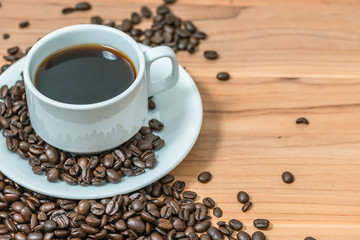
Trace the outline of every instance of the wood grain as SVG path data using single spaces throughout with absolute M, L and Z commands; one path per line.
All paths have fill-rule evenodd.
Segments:
M 269 240 L 303 239 L 307 236 L 328 240 L 359 239 L 360 231 L 360 160 L 360 2 L 355 0 L 296 0 L 292 1 L 278 0 L 179 0 L 172 7 L 175 13 L 183 18 L 192 20 L 202 30 L 208 33 L 209 39 L 203 42 L 197 54 L 178 53 L 178 59 L 195 80 L 202 96 L 204 111 L 203 126 L 198 140 L 190 154 L 173 172 L 177 178 L 186 180 L 187 188 L 198 192 L 200 198 L 211 196 L 224 211 L 224 220 L 235 218 L 244 222 L 246 231 L 253 233 L 252 219 L 267 218 L 272 222 L 271 229 L 265 232 Z M 4 55 L 8 47 L 18 45 L 25 49 L 46 33 L 66 25 L 89 22 L 90 17 L 97 14 L 118 22 L 140 8 L 145 2 L 154 10 L 161 0 L 92 0 L 94 8 L 88 12 L 70 14 L 64 17 L 61 13 L 61 8 L 74 4 L 69 0 L 1 0 L 3 6 L 0 10 L 0 33 L 8 32 L 12 36 L 7 40 L 0 39 L 0 54 Z M 246 190 L 255 204 L 248 213 L 241 213 L 241 205 L 235 200 L 238 190 Z M 221 57 L 216 62 L 203 59 L 202 52 L 207 49 L 217 50 Z M 213 178 L 209 184 L 202 184 L 197 181 L 197 175 L 204 170 L 212 172 Z M 284 170 L 290 170 L 296 177 L 295 183 L 288 185 L 282 182 L 281 175 Z M 228 82 L 217 81 L 215 77 L 218 71 L 228 71 L 232 77 Z M 303 116 L 310 120 L 309 126 L 296 125 L 295 120 Z M 32 25 L 26 29 L 19 29 L 18 23 L 28 19 Z

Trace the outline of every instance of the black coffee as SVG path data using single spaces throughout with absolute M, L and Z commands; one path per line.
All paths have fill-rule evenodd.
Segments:
M 62 50 L 51 55 L 42 62 L 37 70 L 35 77 L 35 86 L 41 93 L 50 98 L 64 103 L 77 104 L 90 104 L 104 101 L 114 97 L 125 91 L 134 81 L 136 77 L 136 72 L 134 66 L 127 56 L 120 52 L 110 47 L 99 45 L 88 44 L 75 46 Z

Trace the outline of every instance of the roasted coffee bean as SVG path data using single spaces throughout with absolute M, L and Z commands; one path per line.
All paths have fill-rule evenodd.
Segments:
M 64 174 L 64 173 L 60 175 L 61 179 L 67 183 L 67 184 L 72 185 L 77 185 L 78 183 L 76 179 L 68 174 Z
M 10 64 L 5 64 L 1 67 L 0 71 L 1 69 L 1 72 L 3 72 L 10 67 Z
M 30 25 L 29 21 L 22 21 L 24 22 L 20 22 L 19 25 L 20 28 L 25 28 L 29 26 Z
M 27 235 L 27 240 L 42 240 L 43 238 L 43 234 L 40 232 L 32 232 Z
M 131 15 L 131 20 L 133 24 L 139 24 L 141 21 L 141 17 L 137 12 L 133 12 Z
M 260 231 L 257 231 L 253 233 L 252 236 L 252 240 L 266 240 L 266 238 L 264 234 Z
M 305 237 L 304 240 L 317 240 L 315 238 L 311 237 Z
M 103 19 L 99 16 L 98 15 L 96 16 L 91 17 L 91 22 L 92 24 L 96 24 L 101 25 L 103 23 Z
M 255 219 L 253 222 L 254 226 L 259 229 L 266 229 L 268 228 L 270 224 L 269 220 L 265 219 Z
M 294 182 L 294 177 L 292 173 L 287 171 L 285 171 L 284 173 L 283 171 L 282 178 L 282 179 L 285 183 L 289 184 Z
M 146 6 L 143 6 L 141 9 L 141 13 L 143 17 L 147 18 L 151 18 L 152 14 L 151 10 Z
M 296 120 L 296 124 L 304 124 L 308 125 L 309 123 L 309 122 L 306 118 L 302 117 L 301 117 Z
M 198 31 L 194 33 L 194 37 L 196 37 L 198 39 L 206 39 L 207 38 L 207 34 L 203 32 L 199 31 Z
M 47 172 L 46 174 L 47 176 L 47 180 L 50 182 L 55 182 L 59 179 L 60 175 L 60 171 L 59 173 L 58 169 L 54 168 L 50 168 Z
M 75 10 L 79 11 L 83 11 L 90 10 L 92 7 L 90 3 L 86 2 L 80 2 L 75 5 Z
M 127 221 L 127 225 L 129 229 L 130 229 L 136 233 L 139 234 L 143 234 L 145 230 L 145 225 L 143 221 L 136 218 L 129 218 Z
M 7 33 L 4 33 L 3 35 L 3 39 L 6 40 L 11 36 Z
M 249 201 L 247 202 L 243 205 L 242 210 L 244 212 L 248 211 L 252 205 L 252 203 L 253 202 Z
M 8 54 L 13 55 L 14 55 L 19 52 L 19 47 L 17 46 L 13 46 L 15 47 L 11 47 L 7 49 Z
M 175 2 L 177 0 L 164 0 L 164 3 L 167 4 L 171 4 Z
M 176 180 L 172 186 L 173 189 L 178 192 L 182 192 L 184 190 L 185 186 L 185 182 L 183 181 Z
M 160 15 L 164 15 L 170 12 L 169 8 L 168 7 L 164 5 L 160 5 L 157 9 L 157 14 Z
M 106 178 L 109 182 L 113 183 L 117 183 L 121 181 L 122 176 L 116 171 L 113 169 L 107 169 L 106 172 Z
M 132 22 L 128 19 L 124 19 L 122 22 L 122 25 L 118 26 L 117 28 L 122 31 L 127 32 L 131 30 L 133 25 L 132 26 Z
M 213 215 L 219 218 L 222 217 L 223 213 L 221 208 L 217 207 L 216 206 L 213 210 Z
M 162 148 L 165 144 L 165 141 L 164 140 L 159 138 L 160 139 L 158 139 L 153 142 L 153 146 L 154 150 L 158 150 Z
M 51 220 L 46 220 L 44 223 L 44 231 L 47 232 L 51 232 L 56 229 L 57 225 L 57 223 L 55 221 Z
M 211 228 L 210 226 L 207 230 L 207 234 L 211 237 L 212 240 L 217 240 L 224 239 L 223 235 L 220 232 L 217 228 L 211 226 Z
M 211 224 L 210 220 L 204 220 L 202 221 L 201 221 L 195 224 L 193 228 L 194 228 L 194 229 L 197 233 L 201 233 L 207 231 L 207 230 L 211 225 Z
M 63 14 L 67 14 L 71 13 L 75 11 L 75 9 L 71 7 L 65 7 L 67 8 L 63 8 L 62 11 Z
M 203 172 L 198 175 L 198 180 L 202 183 L 206 183 L 210 181 L 212 177 L 212 174 L 210 172 L 206 171 Z
M 191 33 L 185 29 L 179 28 L 176 29 L 176 34 L 182 38 L 189 38 L 191 35 Z
M 198 196 L 197 195 L 195 192 L 191 191 L 186 191 L 184 192 L 183 193 L 183 197 L 187 199 L 194 199 Z
M 195 25 L 190 21 L 184 21 L 184 23 L 185 29 L 191 33 L 193 33 L 197 30 Z
M 215 207 L 215 202 L 212 198 L 208 197 L 207 197 L 203 199 L 203 204 L 207 207 L 211 209 Z
M 229 73 L 225 72 L 219 72 L 216 77 L 218 80 L 225 81 L 230 79 L 230 77 Z
M 225 225 L 219 226 L 219 231 L 223 234 L 227 236 L 230 236 L 233 232 L 232 228 L 228 225 L 227 224 L 223 224 Z
M 219 58 L 219 56 L 217 52 L 212 50 L 206 50 L 208 51 L 204 51 L 204 56 L 205 58 L 210 60 L 214 60 Z
M 243 225 L 241 221 L 235 219 L 231 219 L 229 222 L 229 226 L 234 230 L 239 231 L 243 228 Z
M 249 196 L 246 192 L 242 191 L 240 191 L 237 195 L 237 199 L 239 202 L 244 204 L 249 201 Z
M 159 182 L 163 184 L 167 184 L 173 182 L 174 180 L 174 175 L 170 174 L 168 174 L 166 175 L 159 180 Z
M 251 238 L 249 234 L 243 231 L 239 231 L 237 234 L 237 239 L 240 240 L 251 240 Z

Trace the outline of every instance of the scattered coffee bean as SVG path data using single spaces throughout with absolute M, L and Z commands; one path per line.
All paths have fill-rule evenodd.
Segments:
M 217 228 L 213 227 L 209 227 L 207 231 L 207 233 L 211 238 L 213 240 L 220 240 L 224 239 L 223 235 L 221 233 Z
M 225 72 L 219 72 L 216 77 L 217 77 L 218 80 L 225 81 L 230 79 L 230 77 L 229 73 Z
M 141 9 L 141 13 L 144 18 L 151 18 L 152 14 L 152 13 L 149 7 L 145 6 L 144 5 Z
M 158 120 L 154 119 L 150 119 L 152 120 L 149 120 L 149 125 L 151 129 L 156 130 L 162 130 L 164 126 L 164 124 Z
M 8 54 L 13 55 L 14 55 L 19 52 L 19 47 L 17 46 L 13 47 L 7 49 Z
M 29 26 L 30 25 L 29 21 L 22 21 L 24 22 L 20 22 L 19 25 L 20 28 L 25 28 Z
M 235 219 L 231 219 L 229 222 L 229 226 L 234 230 L 239 231 L 243 228 L 243 223 L 240 221 Z
M 207 207 L 211 209 L 215 207 L 215 202 L 212 198 L 208 197 L 207 197 L 203 199 L 203 204 Z
M 198 175 L 198 181 L 200 181 L 202 183 L 207 183 L 211 180 L 212 176 L 212 174 L 210 172 L 206 171 L 203 172 Z
M 268 228 L 270 224 L 269 220 L 265 219 L 255 219 L 253 222 L 254 226 L 259 229 L 266 229 Z
M 266 238 L 264 234 L 260 231 L 257 231 L 253 233 L 252 236 L 252 240 L 266 240 Z
M 149 97 L 148 102 L 148 107 L 151 111 L 152 110 L 156 108 L 156 106 L 155 102 L 151 99 Z
M 304 124 L 308 125 L 309 123 L 309 122 L 306 118 L 302 117 L 300 118 L 299 118 L 296 120 L 296 124 Z
M 317 240 L 315 238 L 308 236 L 310 237 L 305 237 L 304 240 Z
M 11 36 L 7 33 L 4 33 L 3 36 L 4 41 L 5 40 L 9 38 Z
M 91 22 L 92 24 L 96 24 L 101 25 L 103 23 L 103 19 L 99 16 L 94 16 L 92 17 L 91 18 Z
M 292 173 L 291 172 L 285 171 L 284 173 L 283 171 L 282 178 L 282 179 L 284 182 L 289 184 L 294 182 L 294 177 Z
M 11 65 L 7 64 L 4 64 L 1 68 L 1 72 L 3 72 Z
M 131 20 L 133 24 L 139 24 L 141 21 L 141 17 L 137 12 L 133 12 L 131 15 Z
M 251 240 L 251 238 L 249 234 L 243 231 L 239 231 L 237 234 L 237 239 L 240 240 Z
M 86 2 L 80 2 L 75 5 L 75 10 L 79 11 L 83 11 L 90 10 L 92 6 L 91 5 L 90 3 Z
M 219 58 L 219 56 L 217 52 L 212 50 L 206 50 L 208 51 L 204 51 L 204 56 L 205 58 L 210 60 L 214 60 Z
M 239 202 L 244 204 L 249 201 L 249 196 L 246 192 L 242 191 L 240 191 L 237 195 L 237 199 Z
M 217 207 L 216 206 L 213 210 L 213 215 L 217 217 L 218 218 L 222 217 L 223 213 L 221 208 Z
M 248 211 L 252 205 L 252 203 L 253 202 L 249 201 L 247 202 L 243 205 L 242 210 L 244 212 Z
M 63 14 L 67 14 L 71 13 L 75 11 L 75 9 L 71 7 L 65 7 L 67 8 L 63 8 L 62 11 Z

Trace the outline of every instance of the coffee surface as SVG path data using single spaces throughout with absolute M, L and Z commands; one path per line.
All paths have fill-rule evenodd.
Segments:
M 60 102 L 72 104 L 89 104 L 101 102 L 117 96 L 126 90 L 134 81 L 136 77 L 136 71 L 131 61 L 122 53 L 112 48 L 106 46 L 88 44 L 90 45 L 79 45 L 64 49 L 51 55 L 42 62 L 37 70 L 35 77 L 35 86 L 41 93 L 50 98 Z

